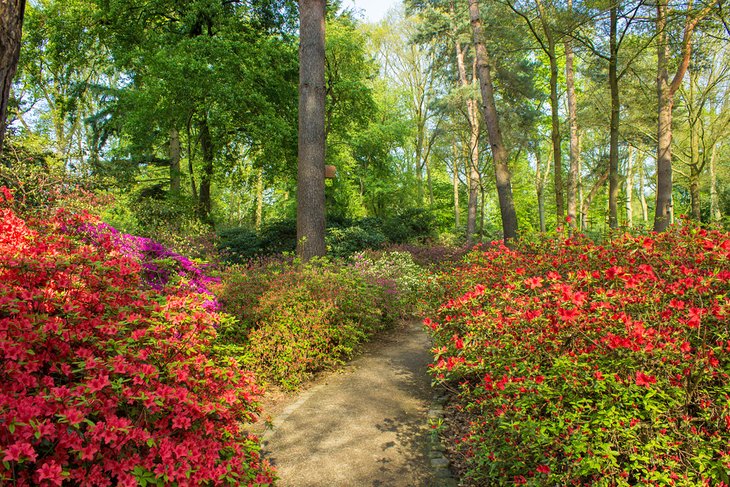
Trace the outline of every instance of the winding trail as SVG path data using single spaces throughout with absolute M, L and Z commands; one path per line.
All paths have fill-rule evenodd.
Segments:
M 396 330 L 378 337 L 377 342 L 367 346 L 364 353 L 337 373 L 330 374 L 317 385 L 295 397 L 273 419 L 273 428 L 263 435 L 263 448 L 266 456 L 277 467 L 282 487 L 364 486 L 413 487 L 438 485 L 429 461 L 427 416 L 432 395 L 426 368 L 431 359 L 429 339 L 418 322 L 405 322 Z

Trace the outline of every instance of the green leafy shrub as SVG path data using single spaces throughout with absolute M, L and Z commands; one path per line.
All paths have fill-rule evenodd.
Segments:
M 221 307 L 238 318 L 238 322 L 221 329 L 217 348 L 226 354 L 238 357 L 245 363 L 255 368 L 261 376 L 286 388 L 293 389 L 317 372 L 341 363 L 352 355 L 357 345 L 388 324 L 389 297 L 384 289 L 370 282 L 349 267 L 323 262 L 306 265 L 267 261 L 259 267 L 232 266 L 224 272 L 218 294 Z
M 730 474 L 730 368 L 728 316 L 730 312 L 730 235 L 687 225 L 649 236 L 615 235 L 603 246 L 579 238 L 523 243 L 516 251 L 497 245 L 468 255 L 463 266 L 444 277 L 444 286 L 454 292 L 434 320 L 425 320 L 436 341 L 433 374 L 437 380 L 453 382 L 459 391 L 457 406 L 463 413 L 466 433 L 458 438 L 459 449 L 467 461 L 467 477 L 473 485 L 588 485 L 611 486 L 648 485 L 728 485 Z
M 404 243 L 418 242 L 424 243 L 436 237 L 435 232 L 437 225 L 435 217 L 428 209 L 420 208 L 409 208 L 401 211 L 396 215 L 386 219 L 383 224 L 383 231 L 389 243 L 399 244 Z
M 383 288 L 396 302 L 395 306 L 401 316 L 409 315 L 421 309 L 422 299 L 430 284 L 429 280 L 430 276 L 429 272 L 417 264 L 410 253 L 394 251 L 366 251 L 353 256 L 353 267 L 377 285 Z
M 331 227 L 327 229 L 326 241 L 329 255 L 336 258 L 346 258 L 357 252 L 367 249 L 379 249 L 385 244 L 386 238 L 375 221 L 369 219 L 353 223 L 347 226 L 341 227 Z

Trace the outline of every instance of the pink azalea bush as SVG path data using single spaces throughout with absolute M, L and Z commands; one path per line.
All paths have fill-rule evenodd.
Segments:
M 443 285 L 454 294 L 426 324 L 435 338 L 433 376 L 458 389 L 457 416 L 463 418 L 463 432 L 454 438 L 467 469 L 465 476 L 473 485 L 590 485 L 619 486 L 638 485 L 727 486 L 730 478 L 730 234 L 683 225 L 663 234 L 637 237 L 621 234 L 602 247 L 579 237 L 521 244 L 515 251 L 499 245 L 468 255 L 463 266 L 443 277 Z
M 210 309 L 210 295 L 195 286 L 189 276 L 178 276 L 177 283 L 157 290 L 146 282 L 142 261 L 125 253 L 111 232 L 101 232 L 93 238 L 76 230 L 101 223 L 87 214 L 60 211 L 51 219 L 25 221 L 17 216 L 8 204 L 11 197 L 5 189 L 0 206 L 0 484 L 105 486 L 114 485 L 269 485 L 272 481 L 272 469 L 260 458 L 257 438 L 247 435 L 242 425 L 255 419 L 259 391 L 251 374 L 242 370 L 232 360 L 217 360 L 208 353 L 218 326 L 228 318 Z

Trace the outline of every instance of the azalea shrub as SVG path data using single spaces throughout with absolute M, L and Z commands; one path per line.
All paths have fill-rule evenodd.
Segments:
M 401 251 L 364 251 L 352 256 L 353 268 L 390 294 L 396 302 L 396 309 L 400 317 L 405 317 L 425 308 L 422 299 L 426 294 L 430 284 L 429 280 L 431 276 L 427 270 L 416 263 L 409 252 Z
M 222 327 L 217 346 L 219 351 L 235 357 L 256 370 L 260 376 L 287 389 L 295 389 L 316 373 L 342 363 L 352 356 L 358 345 L 391 323 L 395 317 L 392 296 L 382 287 L 371 282 L 348 266 L 327 261 L 316 261 L 305 265 L 288 260 L 268 259 L 259 265 L 245 266 L 233 266 L 224 271 L 217 293 L 224 310 L 238 318 L 237 322 Z
M 514 250 L 497 245 L 467 255 L 463 265 L 444 277 L 443 285 L 454 293 L 433 318 L 425 320 L 435 339 L 433 377 L 459 390 L 454 407 L 463 424 L 455 442 L 466 468 L 465 477 L 472 485 L 591 485 L 614 486 L 643 485 L 730 485 L 730 296 L 730 234 L 683 225 L 662 234 L 643 236 L 617 235 L 601 247 L 579 237 L 520 244 Z
M 113 232 L 105 230 L 95 218 L 83 213 L 62 212 L 41 221 L 23 220 L 6 204 L 11 195 L 6 191 L 0 211 L 0 485 L 118 485 L 269 485 L 273 480 L 272 468 L 260 458 L 258 440 L 246 433 L 243 425 L 256 419 L 258 389 L 253 376 L 230 359 L 218 359 L 209 354 L 217 329 L 230 319 L 210 308 L 211 295 L 197 289 L 192 278 L 179 275 L 158 289 L 139 255 L 129 252 Z

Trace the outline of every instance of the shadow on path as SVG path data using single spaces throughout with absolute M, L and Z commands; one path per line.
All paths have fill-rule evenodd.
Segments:
M 432 471 L 429 463 L 427 413 L 431 397 L 430 381 L 426 369 L 431 358 L 429 339 L 418 322 L 408 322 L 397 331 L 387 335 L 339 373 L 331 375 L 322 383 L 296 397 L 274 420 L 274 428 L 263 436 L 264 453 L 276 465 L 280 478 L 279 486 L 290 487 L 350 486 L 416 487 L 432 485 Z

